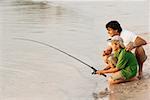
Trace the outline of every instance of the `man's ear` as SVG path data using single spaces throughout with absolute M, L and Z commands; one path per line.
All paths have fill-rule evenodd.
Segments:
M 118 33 L 118 30 L 115 30 L 116 33 Z

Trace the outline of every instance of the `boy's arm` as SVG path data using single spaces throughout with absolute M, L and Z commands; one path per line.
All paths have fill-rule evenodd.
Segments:
M 119 71 L 119 70 L 116 66 L 115 68 L 111 68 L 107 70 L 100 70 L 96 71 L 96 74 L 102 74 L 109 73 L 113 73 Z

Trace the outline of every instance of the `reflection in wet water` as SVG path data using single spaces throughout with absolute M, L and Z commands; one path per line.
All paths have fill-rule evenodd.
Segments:
M 94 99 L 91 93 L 99 92 L 99 90 L 103 90 L 107 87 L 107 83 L 106 79 L 100 76 L 92 76 L 91 73 L 93 71 L 82 64 L 54 50 L 44 46 L 29 42 L 23 41 L 17 41 L 12 38 L 24 38 L 31 39 L 43 42 L 48 44 L 53 45 L 79 58 L 98 69 L 102 68 L 103 62 L 100 54 L 107 43 L 105 41 L 107 37 L 105 30 L 105 23 L 111 19 L 116 19 L 126 25 L 129 25 L 129 28 L 134 29 L 138 25 L 144 25 L 139 29 L 134 30 L 137 31 L 148 31 L 148 26 L 147 19 L 143 19 L 143 17 L 147 18 L 147 5 L 143 2 L 134 2 L 128 3 L 128 9 L 123 3 L 119 2 L 51 2 L 36 2 L 16 0 L 2 0 L 0 4 L 0 10 L 1 8 L 0 16 L 1 14 L 0 23 L 2 27 L 1 32 L 1 52 L 2 62 L 0 67 L 1 89 L 0 94 L 3 100 L 26 100 L 24 99 L 33 100 L 33 99 L 40 100 L 59 100 L 61 97 L 61 100 L 90 100 Z M 140 19 L 138 23 L 135 19 L 138 15 Z M 137 11 L 141 13 L 133 13 L 133 11 L 135 12 Z M 108 99 L 108 95 L 107 97 L 102 99 Z M 142 8 L 135 8 L 138 6 Z

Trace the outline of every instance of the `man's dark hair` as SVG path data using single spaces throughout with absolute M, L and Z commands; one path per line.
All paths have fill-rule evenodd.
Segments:
M 119 33 L 121 33 L 122 29 L 118 21 L 112 20 L 114 21 L 111 21 L 106 24 L 106 28 L 109 28 L 107 27 L 114 29 L 114 30 L 118 30 Z

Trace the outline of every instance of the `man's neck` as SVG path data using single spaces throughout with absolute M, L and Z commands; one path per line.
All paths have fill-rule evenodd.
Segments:
M 120 36 L 120 33 L 118 32 L 115 34 Z
M 119 35 L 120 37 L 120 33 L 118 32 L 116 32 L 112 37 L 116 35 Z

